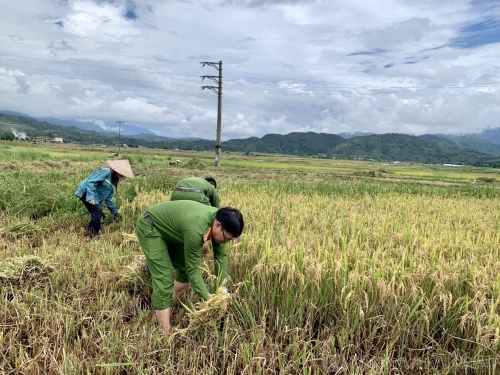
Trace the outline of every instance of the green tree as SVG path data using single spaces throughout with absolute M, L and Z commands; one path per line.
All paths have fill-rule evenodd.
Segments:
M 15 137 L 14 133 L 10 132 L 11 131 L 7 131 L 0 134 L 0 139 L 5 140 L 13 141 L 15 138 Z

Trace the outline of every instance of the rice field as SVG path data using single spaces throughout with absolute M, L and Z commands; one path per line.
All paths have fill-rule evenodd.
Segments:
M 123 218 L 121 222 L 106 221 L 99 241 L 82 236 L 89 215 L 73 193 L 81 181 L 97 168 L 103 166 L 111 150 L 42 148 L 6 142 L 0 145 L 0 374 L 462 374 L 497 374 L 500 370 L 500 177 L 497 170 L 473 168 L 453 169 L 420 165 L 393 167 L 371 162 L 290 158 L 282 156 L 223 155 L 222 168 L 213 168 L 213 154 L 162 150 L 126 150 L 137 178 L 120 183 L 115 201 Z M 174 183 L 185 176 L 216 177 L 222 206 L 239 207 L 245 218 L 245 232 L 229 249 L 229 296 L 220 298 L 222 309 L 208 313 L 192 291 L 173 308 L 173 334 L 162 336 L 151 309 L 151 291 L 141 251 L 133 236 L 135 220 L 146 207 L 169 199 Z M 207 284 L 214 294 L 210 250 L 202 266 Z M 182 161 L 179 167 L 167 166 L 172 157 Z M 196 169 L 184 167 L 195 158 Z

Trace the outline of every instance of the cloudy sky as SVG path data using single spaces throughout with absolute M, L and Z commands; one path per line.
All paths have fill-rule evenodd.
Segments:
M 169 137 L 199 137 L 215 140 L 217 117 L 217 92 L 201 86 L 218 86 L 212 79 L 201 80 L 200 76 L 218 76 L 219 72 L 211 64 L 203 66 L 200 62 L 222 63 L 222 139 L 309 131 L 330 133 L 357 132 L 424 134 L 429 133 L 456 134 L 500 127 L 500 2 L 495 0 L 136 0 L 12 0 L 0 2 L 0 110 L 15 111 L 35 117 L 49 117 L 90 122 L 106 127 L 115 127 L 117 119 Z

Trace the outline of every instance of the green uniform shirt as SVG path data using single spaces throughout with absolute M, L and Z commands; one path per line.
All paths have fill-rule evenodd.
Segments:
M 203 243 L 203 237 L 209 228 L 213 225 L 218 208 L 209 206 L 192 201 L 186 200 L 179 201 L 169 201 L 158 204 L 149 208 L 148 212 L 153 220 L 155 227 L 166 242 L 169 248 L 169 252 L 183 252 L 185 263 L 185 270 L 181 270 L 187 274 L 190 285 L 199 296 L 205 300 L 209 299 L 209 292 L 203 280 L 200 268 L 201 256 L 201 250 Z M 222 282 L 227 278 L 228 262 L 228 258 L 225 244 L 219 244 L 212 240 L 215 264 L 215 272 L 218 279 Z
M 204 179 L 192 177 L 184 179 L 178 182 L 175 187 L 182 187 L 193 188 L 202 191 L 202 193 L 178 191 L 174 190 L 171 197 L 171 201 L 184 200 L 191 200 L 215 207 L 220 208 L 220 201 L 218 193 L 214 186 L 210 183 Z

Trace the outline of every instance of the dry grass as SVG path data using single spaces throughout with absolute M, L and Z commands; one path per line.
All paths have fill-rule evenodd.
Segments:
M 495 374 L 499 371 L 500 337 L 500 280 L 498 276 L 500 237 L 497 230 L 500 219 L 500 199 L 489 186 L 472 187 L 473 191 L 450 185 L 423 185 L 338 178 L 310 171 L 307 182 L 296 184 L 285 179 L 301 179 L 299 172 L 220 169 L 221 205 L 239 207 L 245 216 L 246 227 L 242 238 L 230 245 L 230 295 L 217 294 L 205 304 L 191 291 L 173 310 L 172 322 L 178 334 L 163 337 L 151 312 L 149 274 L 134 234 L 135 219 L 149 206 L 169 199 L 170 191 L 162 185 L 165 167 L 156 176 L 147 164 L 136 168 L 150 171 L 120 187 L 118 201 L 124 220 L 104 227 L 100 240 L 89 240 L 81 235 L 89 217 L 68 204 L 64 213 L 40 218 L 35 224 L 44 230 L 15 236 L 9 231 L 3 233 L 0 248 L 1 274 L 11 287 L 0 289 L 0 374 L 333 374 Z M 31 222 L 25 217 L 0 213 L 0 227 L 5 228 Z M 20 273 L 10 266 L 25 257 L 36 257 L 38 262 L 19 267 Z M 171 167 L 168 171 L 177 178 L 199 173 Z M 212 270 L 210 249 L 202 268 Z M 213 293 L 212 280 L 204 269 L 203 277 Z M 20 181 L 30 192 L 30 178 Z M 36 287 L 26 287 L 34 279 Z
M 36 256 L 24 256 L 4 260 L 0 266 L 0 288 L 22 287 L 28 289 L 45 285 L 54 269 L 54 266 L 48 262 Z

